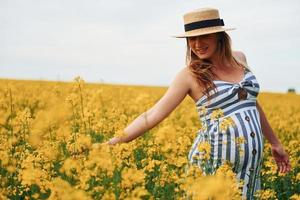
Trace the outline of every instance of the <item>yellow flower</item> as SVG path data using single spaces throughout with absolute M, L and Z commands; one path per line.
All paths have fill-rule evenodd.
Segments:
M 67 176 L 71 176 L 73 174 L 73 170 L 74 171 L 78 173 L 81 169 L 82 167 L 80 161 L 76 159 L 70 158 L 69 158 L 65 160 L 63 165 L 60 169 L 61 174 L 62 173 L 66 173 Z
M 300 200 L 300 195 L 299 194 L 295 194 L 291 196 L 290 199 L 291 200 Z
M 133 189 L 125 199 L 126 200 L 138 200 L 143 199 L 142 197 L 146 195 L 151 194 L 143 187 L 138 187 L 134 189 Z
M 150 176 L 155 186 L 163 187 L 171 182 L 176 193 L 169 193 L 176 199 L 209 199 L 222 200 L 242 199 L 237 196 L 235 176 L 226 165 L 219 167 L 216 174 L 205 177 L 208 162 L 202 163 L 203 168 L 187 162 L 186 155 L 192 144 L 199 126 L 199 114 L 205 117 L 210 109 L 203 105 L 198 107 L 198 113 L 194 112 L 194 108 L 189 101 L 185 101 L 157 127 L 150 130 L 139 139 L 133 141 L 112 146 L 102 143 L 114 134 L 122 136 L 124 127 L 160 99 L 166 88 L 138 86 L 140 87 L 100 84 L 85 84 L 79 75 L 73 84 L 60 82 L 0 80 L 0 163 L 3 172 L 0 176 L 0 199 L 10 199 L 7 197 L 30 199 L 30 194 L 33 199 L 41 199 L 44 193 L 50 192 L 49 200 L 102 199 L 115 199 L 118 195 L 120 199 L 143 199 L 147 192 L 145 185 L 149 185 Z M 277 131 L 279 139 L 286 147 L 291 166 L 291 185 L 296 185 L 300 180 L 300 175 L 298 171 L 300 159 L 299 133 L 300 123 L 300 94 L 281 94 L 263 93 L 258 96 L 259 103 L 263 106 L 271 126 Z M 264 148 L 264 160 L 261 171 L 262 177 L 266 185 L 273 185 L 280 197 L 283 191 L 281 174 L 278 170 L 270 149 L 270 144 L 266 142 Z M 224 116 L 223 110 L 219 109 L 214 111 L 211 116 L 220 134 L 232 125 L 230 116 Z M 195 159 L 199 160 L 201 156 L 208 160 L 210 151 L 209 143 L 199 145 L 200 155 L 195 154 Z M 276 199 L 276 193 L 272 190 L 265 190 L 260 192 L 261 199 Z M 238 151 L 243 155 L 245 139 L 237 137 Z M 71 176 L 72 184 L 58 177 L 57 170 Z M 289 193 L 292 200 L 300 198 L 296 187 L 291 187 Z M 199 134 L 207 133 L 208 125 L 205 120 L 201 120 Z M 34 184 L 40 188 L 39 192 L 29 191 Z M 156 195 L 150 195 L 149 200 L 161 198 Z M 189 170 L 183 167 L 192 164 Z M 121 172 L 121 179 L 118 178 L 118 172 Z
M 115 193 L 114 195 L 113 191 L 107 190 L 108 191 L 104 191 L 104 194 L 101 199 L 104 200 L 110 200 L 115 199 Z
M 51 193 L 51 194 L 48 199 L 51 200 L 63 199 L 66 200 L 78 200 L 76 199 L 85 200 L 91 200 L 92 198 L 84 191 L 80 189 L 76 189 L 76 188 L 71 186 L 68 182 L 63 180 L 60 178 L 54 178 L 50 185 Z
M 222 109 L 218 109 L 214 110 L 211 114 L 211 120 L 216 120 L 224 116 L 224 113 Z
M 220 124 L 220 129 L 221 133 L 226 131 L 230 126 L 231 128 L 234 124 L 235 126 L 235 124 L 232 118 L 231 117 L 227 117 L 223 119 L 222 120 Z
M 270 189 L 265 189 L 267 190 L 260 190 L 256 191 L 255 196 L 256 197 L 260 199 L 261 200 L 265 200 L 274 199 L 276 198 L 277 200 L 276 196 L 276 192 L 274 190 Z
M 300 182 L 300 173 L 299 171 L 295 177 L 295 181 Z
M 247 142 L 243 136 L 238 136 L 240 137 L 236 137 L 235 140 L 238 145 L 240 145 L 244 143 L 248 143 Z
M 113 157 L 110 150 L 111 147 L 109 145 L 105 144 L 100 144 L 90 150 L 88 158 L 86 159 L 84 163 L 84 167 L 93 170 L 98 170 L 102 172 L 107 172 L 108 175 L 111 176 L 113 175 L 113 171 L 115 170 L 115 166 L 113 162 Z
M 132 168 L 124 168 L 122 172 L 122 179 L 121 186 L 123 189 L 130 188 L 128 189 L 134 188 L 135 184 L 139 184 L 144 183 L 145 175 L 143 171 L 141 170 L 136 169 Z
M 235 177 L 231 176 L 223 175 L 220 169 L 220 173 L 217 174 L 219 175 L 198 176 L 192 177 L 187 177 L 181 187 L 186 193 L 187 197 L 187 199 L 198 200 L 205 200 L 209 199 L 222 200 L 240 200 L 241 198 L 241 191 L 240 191 L 238 186 L 239 186 Z
M 198 108 L 198 114 L 201 116 L 205 115 L 207 112 L 207 108 L 203 105 L 199 107 Z
M 161 161 L 157 160 L 149 160 L 151 161 L 147 161 L 149 162 L 147 166 L 144 167 L 144 170 L 146 170 L 150 172 L 153 171 L 155 166 L 159 166 L 161 163 Z
M 74 79 L 74 81 L 80 84 L 83 84 L 85 82 L 80 76 L 76 76 Z
M 211 146 L 208 142 L 204 141 L 206 142 L 202 142 L 198 144 L 198 150 L 200 154 L 199 157 L 200 155 L 200 159 L 208 160 L 210 157 L 211 150 Z

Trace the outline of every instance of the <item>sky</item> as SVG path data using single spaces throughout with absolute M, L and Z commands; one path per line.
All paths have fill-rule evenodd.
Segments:
M 149 1 L 143 0 L 38 0 L 0 0 L 0 78 L 67 81 L 72 81 L 76 76 L 80 76 L 87 82 L 139 85 L 169 86 L 181 68 L 185 67 L 185 59 L 186 43 L 185 39 L 171 37 L 184 32 L 183 14 L 201 7 L 214 7 L 219 9 L 220 18 L 224 20 L 225 26 L 235 27 L 235 30 L 226 32 L 230 35 L 232 42 L 232 49 L 244 52 L 248 63 L 260 84 L 261 91 L 285 93 L 290 88 L 295 88 L 298 94 L 300 90 L 300 50 L 300 1 L 296 0 L 253 0 L 249 1 L 229 0 L 185 0 L 153 0 Z

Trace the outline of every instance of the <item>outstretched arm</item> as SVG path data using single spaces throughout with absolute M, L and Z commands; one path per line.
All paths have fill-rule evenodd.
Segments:
M 107 144 L 114 144 L 120 142 L 129 142 L 140 136 L 150 129 L 157 125 L 167 117 L 184 99 L 188 93 L 190 88 L 188 79 L 189 75 L 188 70 L 186 67 L 179 71 L 166 92 L 162 98 L 150 109 L 140 115 L 131 123 L 124 129 L 125 136 L 123 137 L 112 138 Z

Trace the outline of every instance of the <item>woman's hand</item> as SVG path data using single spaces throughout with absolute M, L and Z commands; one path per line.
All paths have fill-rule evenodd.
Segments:
M 93 149 L 100 149 L 98 148 L 102 145 L 116 145 L 114 144 L 123 142 L 120 137 L 113 137 L 115 138 L 111 138 L 109 141 L 101 143 L 94 143 L 92 146 Z
M 282 145 L 272 145 L 271 147 L 271 151 L 275 161 L 277 165 L 280 172 L 283 173 L 289 172 L 291 170 L 291 166 L 289 161 L 289 157 L 288 155 L 283 148 Z
M 111 145 L 115 145 L 117 143 L 121 143 L 122 141 L 120 137 L 114 137 L 112 138 L 108 141 L 105 143 Z

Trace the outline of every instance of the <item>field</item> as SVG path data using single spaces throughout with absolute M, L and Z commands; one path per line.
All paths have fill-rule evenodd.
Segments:
M 216 174 L 211 176 L 202 176 L 200 170 L 188 164 L 187 155 L 200 124 L 194 102 L 188 97 L 160 124 L 132 142 L 109 146 L 102 143 L 115 135 L 120 135 L 122 130 L 132 121 L 143 112 L 152 107 L 162 96 L 167 89 L 161 87 L 129 86 L 85 83 L 80 77 L 76 77 L 72 83 L 56 82 L 16 80 L 0 80 L 0 199 L 81 199 L 194 199 L 240 199 L 238 185 L 235 181 L 234 175 L 227 166 L 220 167 Z M 260 93 L 258 99 L 273 129 L 289 154 L 292 170 L 289 174 L 278 174 L 276 165 L 271 155 L 269 142 L 265 142 L 264 155 L 264 161 L 262 173 L 263 190 L 256 194 L 257 199 L 300 199 L 300 168 L 299 164 L 300 150 L 300 95 L 290 93 L 286 94 Z

